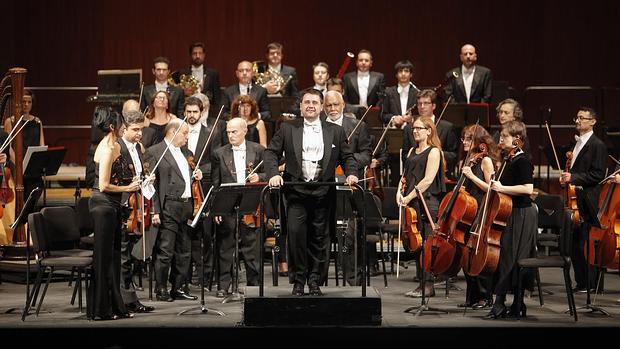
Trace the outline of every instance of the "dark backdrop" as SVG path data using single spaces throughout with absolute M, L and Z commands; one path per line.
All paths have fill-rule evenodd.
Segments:
M 0 71 L 19 65 L 28 69 L 26 86 L 96 86 L 96 70 L 142 68 L 146 84 L 154 80 L 150 70 L 154 56 L 165 55 L 171 59 L 173 71 L 189 64 L 188 45 L 195 40 L 207 43 L 207 65 L 220 71 L 223 87 L 233 83 L 236 63 L 241 60 L 263 60 L 266 44 L 275 40 L 285 45 L 284 63 L 297 67 L 301 87 L 312 85 L 311 66 L 318 61 L 327 61 L 334 76 L 348 51 L 371 50 L 374 56 L 374 70 L 385 72 L 388 85 L 395 84 L 393 66 L 399 59 L 411 59 L 415 64 L 414 81 L 418 86 L 432 86 L 439 83 L 448 69 L 459 64 L 458 56 L 461 45 L 468 42 L 477 46 L 478 63 L 491 68 L 495 79 L 508 81 L 519 97 L 525 87 L 533 85 L 586 85 L 598 88 L 618 85 L 620 73 L 615 66 L 618 55 L 617 20 L 620 16 L 620 5 L 613 1 L 582 3 L 577 7 L 561 1 L 310 1 L 238 1 L 224 0 L 202 1 L 118 1 L 53 1 L 13 0 L 0 3 L 6 41 L 0 55 Z M 85 103 L 83 93 L 69 93 L 72 97 L 57 93 L 38 100 L 34 111 L 48 125 L 89 124 L 93 106 Z M 79 138 L 88 139 L 88 130 L 68 130 L 47 129 L 48 143 L 53 144 L 59 138 L 80 142 Z M 68 160 L 83 163 L 81 152 L 69 152 Z

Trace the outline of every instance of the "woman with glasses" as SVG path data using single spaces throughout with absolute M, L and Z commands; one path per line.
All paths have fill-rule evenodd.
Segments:
M 143 145 L 147 148 L 164 140 L 166 125 L 173 119 L 177 118 L 177 116 L 171 113 L 169 107 L 170 95 L 165 91 L 159 91 L 154 94 L 148 107 L 145 113 L 145 127 L 143 130 Z
M 464 184 L 464 188 L 469 194 L 475 198 L 480 208 L 492 177 L 500 160 L 499 152 L 495 143 L 490 135 L 482 126 L 476 125 L 469 125 L 463 128 L 461 141 L 463 145 L 463 151 L 469 154 L 470 159 L 476 158 L 478 154 L 483 152 L 481 148 L 485 146 L 486 154 L 482 158 L 472 164 L 464 163 L 461 172 L 468 179 Z M 474 309 L 481 309 L 492 305 L 492 280 L 488 277 L 482 275 L 476 276 L 471 276 L 465 273 L 465 279 L 467 284 L 466 297 L 465 303 L 459 304 L 459 307 L 471 307 Z
M 403 205 L 412 207 L 416 210 L 418 219 L 418 229 L 424 239 L 432 232 L 429 220 L 419 199 L 414 188 L 415 186 L 419 193 L 423 195 L 433 220 L 436 221 L 441 196 L 446 190 L 444 180 L 444 173 L 442 169 L 443 158 L 441 146 L 433 120 L 429 117 L 420 117 L 414 121 L 411 128 L 417 148 L 410 148 L 405 165 L 403 175 L 406 180 L 406 188 L 400 181 L 396 198 L 398 206 Z M 433 285 L 432 274 L 423 275 L 418 253 L 416 257 L 416 267 L 419 272 L 418 277 L 425 280 L 425 296 L 431 297 L 435 294 Z M 418 298 L 422 296 L 422 283 L 417 289 L 406 293 L 407 296 Z M 404 190 L 405 195 L 401 194 Z

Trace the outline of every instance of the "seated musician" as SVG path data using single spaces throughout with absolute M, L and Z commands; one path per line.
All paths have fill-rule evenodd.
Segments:
M 253 171 L 263 160 L 264 147 L 258 143 L 244 140 L 247 133 L 247 123 L 241 118 L 233 118 L 228 123 L 226 127 L 229 143 L 216 150 L 212 160 L 212 177 L 214 188 L 218 188 L 222 183 L 237 183 L 242 184 L 248 182 L 253 183 L 267 180 L 262 167 Z M 242 217 L 241 222 L 235 222 L 235 216 L 217 216 L 214 221 L 218 224 L 216 236 L 219 258 L 219 277 L 217 297 L 224 298 L 228 294 L 232 279 L 231 274 L 231 269 L 233 265 L 233 254 L 235 247 L 235 231 L 238 223 L 240 244 L 239 251 L 245 263 L 247 286 L 258 286 L 260 264 L 258 259 L 259 249 L 262 245 L 258 240 L 258 231 L 256 227 L 257 217 Z
M 442 156 L 441 146 L 433 120 L 428 117 L 420 117 L 414 121 L 411 128 L 417 147 L 410 150 L 405 164 L 403 175 L 406 181 L 406 187 L 401 180 L 399 184 L 396 199 L 399 206 L 403 205 L 412 207 L 416 210 L 418 219 L 418 230 L 424 239 L 432 233 L 429 218 L 436 222 L 441 195 L 446 191 L 444 180 L 444 174 L 441 170 Z M 424 295 L 428 297 L 435 296 L 432 275 L 428 273 L 423 274 L 418 253 L 416 257 L 416 266 L 418 278 L 425 281 Z M 424 198 L 432 217 L 427 217 L 421 202 L 417 195 L 414 186 Z M 422 283 L 413 291 L 407 292 L 405 296 L 416 297 L 422 297 Z
M 496 180 L 491 181 L 491 189 L 499 193 L 510 195 L 512 199 L 512 212 L 506 226 L 501 235 L 501 247 L 499 261 L 494 277 L 495 286 L 494 291 L 496 296 L 493 307 L 487 317 L 495 319 L 507 316 L 516 316 L 516 310 L 517 300 L 515 299 L 510 309 L 506 308 L 505 303 L 506 293 L 511 292 L 517 294 L 518 277 L 522 278 L 524 287 L 528 287 L 533 280 L 531 273 L 519 275 L 517 273 L 517 263 L 518 259 L 534 257 L 538 221 L 537 211 L 530 198 L 533 191 L 533 165 L 521 149 L 515 149 L 514 141 L 521 142 L 526 136 L 525 125 L 519 121 L 511 121 L 502 125 L 502 130 L 500 134 L 500 145 L 507 154 L 512 154 L 506 159 L 505 167 Z M 521 315 L 526 316 L 525 304 L 522 303 Z M 521 297 L 525 294 L 521 291 Z
M 480 145 L 486 146 L 486 154 L 480 159 L 474 163 L 463 164 L 462 171 L 463 175 L 468 179 L 464 184 L 465 190 L 477 200 L 478 207 L 482 207 L 482 203 L 492 176 L 495 172 L 496 166 L 499 162 L 499 153 L 495 143 L 489 134 L 482 126 L 476 125 L 467 125 L 463 130 L 461 139 L 464 152 L 469 152 L 469 158 L 472 159 L 481 153 Z M 474 310 L 491 306 L 493 302 L 492 295 L 492 281 L 490 277 L 483 275 L 475 276 L 471 276 L 465 273 L 465 279 L 467 284 L 466 297 L 465 303 L 458 305 L 461 307 L 472 307 Z

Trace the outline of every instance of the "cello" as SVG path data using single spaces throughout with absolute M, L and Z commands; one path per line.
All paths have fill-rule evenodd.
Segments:
M 427 272 L 432 272 L 437 275 L 444 274 L 450 276 L 456 275 L 460 269 L 460 262 L 463 248 L 465 244 L 469 230 L 476 216 L 478 209 L 478 204 L 475 198 L 465 191 L 463 185 L 467 179 L 462 172 L 458 181 L 452 192 L 446 194 L 439 205 L 438 214 L 437 229 L 433 229 L 433 234 L 428 237 L 425 245 L 423 266 Z M 475 155 L 470 157 L 472 146 L 468 153 L 465 162 L 468 166 L 472 166 L 488 155 L 485 143 L 478 145 L 481 151 Z
M 597 216 L 600 223 L 600 227 L 593 226 L 590 230 L 588 238 L 588 242 L 589 250 L 584 251 L 585 257 L 591 266 L 618 268 L 618 242 L 620 238 L 620 191 L 620 187 L 613 178 L 617 172 L 605 179 L 599 197 L 598 205 L 599 209 Z
M 496 270 L 499 260 L 501 248 L 501 235 L 508 222 L 508 220 L 512 212 L 512 199 L 509 195 L 497 192 L 489 187 L 484 199 L 483 206 L 479 209 L 475 220 L 471 227 L 470 234 L 463 252 L 461 259 L 461 265 L 465 273 L 471 276 L 477 276 L 483 273 L 492 274 Z M 521 148 L 523 143 L 520 138 L 516 138 L 513 144 L 514 147 L 509 151 L 505 157 L 497 178 L 501 179 L 504 170 L 507 164 Z M 496 177 L 493 174 L 492 181 Z
M 399 211 L 398 239 L 402 243 L 403 248 L 411 252 L 416 252 L 421 249 L 423 243 L 423 239 L 417 227 L 417 214 L 414 208 L 403 205 L 398 201 Z M 401 190 L 401 195 L 405 195 L 407 184 L 405 176 L 403 175 L 400 180 Z M 400 247 L 397 253 L 397 266 L 400 266 Z M 397 279 L 399 276 L 399 267 L 397 267 Z

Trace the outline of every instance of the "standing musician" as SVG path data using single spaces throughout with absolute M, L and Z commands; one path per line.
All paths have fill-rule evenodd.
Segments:
M 196 164 L 202 172 L 202 177 L 201 184 L 203 193 L 206 193 L 212 184 L 211 174 L 212 168 L 211 155 L 213 155 L 215 150 L 221 146 L 224 140 L 222 140 L 224 123 L 218 121 L 217 125 L 213 126 L 215 117 L 211 125 L 206 126 L 200 121 L 204 110 L 205 106 L 199 98 L 193 96 L 187 98 L 185 103 L 184 112 L 189 129 L 187 147 L 193 155 L 195 161 L 198 161 L 203 151 L 208 151 L 208 153 L 200 159 L 200 163 Z M 211 281 L 213 262 L 212 235 L 212 222 L 209 220 L 202 220 L 202 225 L 193 228 L 189 228 L 191 239 L 191 255 L 188 272 L 188 283 L 192 281 L 194 266 L 197 273 L 201 270 L 202 264 L 204 261 L 204 279 L 207 284 Z M 216 127 L 213 133 L 207 149 L 205 150 L 206 143 L 213 127 Z M 200 251 L 200 234 L 203 234 L 203 245 L 204 251 Z
M 403 175 L 406 181 L 406 187 L 400 181 L 396 197 L 397 205 L 403 205 L 412 207 L 416 210 L 418 219 L 418 228 L 423 239 L 432 233 L 429 219 L 436 221 L 438 210 L 442 195 L 446 190 L 444 180 L 444 173 L 441 169 L 442 159 L 442 150 L 433 119 L 429 117 L 418 117 L 410 127 L 417 148 L 410 148 L 404 168 Z M 424 293 L 426 297 L 433 297 L 435 293 L 431 274 L 425 272 L 424 276 L 418 252 L 416 259 L 416 269 L 421 282 L 423 277 L 426 281 Z M 414 187 L 423 195 L 432 217 L 428 218 Z M 406 296 L 418 298 L 422 296 L 422 283 L 413 291 L 407 292 Z
M 258 106 L 255 100 L 251 96 L 247 95 L 242 96 L 240 95 L 235 98 L 232 103 L 230 119 L 239 117 L 245 120 L 248 128 L 246 135 L 246 139 L 260 144 L 265 148 L 267 145 L 267 133 L 265 123 L 263 120 L 259 120 Z
M 192 218 L 193 208 L 193 200 L 190 186 L 193 177 L 198 180 L 202 180 L 202 173 L 199 168 L 192 172 L 187 157 L 193 154 L 186 148 L 189 130 L 187 124 L 182 120 L 177 118 L 170 121 L 165 130 L 165 137 L 163 141 L 147 149 L 146 157 L 149 163 L 157 164 L 152 170 L 156 177 L 156 192 L 153 198 L 153 211 L 152 224 L 160 226 L 155 251 L 156 300 L 170 302 L 176 299 L 196 300 L 197 298 L 189 293 L 189 289 L 185 287 L 191 252 L 191 241 L 188 230 L 188 220 Z M 172 291 L 168 292 L 167 281 L 171 281 Z
M 97 108 L 94 118 L 94 123 L 105 135 L 97 147 L 94 155 L 95 169 L 95 180 L 93 188 L 93 193 L 89 201 L 89 209 L 94 225 L 94 244 L 92 281 L 88 289 L 87 318 L 93 320 L 110 320 L 133 317 L 128 311 L 122 299 L 120 277 L 122 216 L 121 211 L 121 195 L 125 192 L 136 192 L 140 186 L 140 180 L 132 175 L 121 159 L 121 146 L 117 141 L 125 127 L 122 116 L 111 108 Z
M 482 126 L 476 125 L 468 125 L 463 129 L 461 138 L 464 152 L 469 152 L 470 159 L 481 153 L 480 145 L 486 146 L 486 154 L 472 166 L 465 163 L 461 170 L 468 180 L 464 185 L 466 191 L 476 199 L 478 207 L 482 207 L 482 203 L 492 176 L 495 172 L 496 166 L 500 161 L 499 154 L 496 144 L 488 133 Z M 492 286 L 491 279 L 483 275 L 475 276 L 471 276 L 465 273 L 465 279 L 467 284 L 466 297 L 465 303 L 458 305 L 461 307 L 471 307 L 474 309 L 479 309 L 491 306 L 493 302 L 492 295 Z
M 353 152 L 353 155 L 358 165 L 358 171 L 356 175 L 359 179 L 364 176 L 364 168 L 370 164 L 372 150 L 367 126 L 364 121 L 358 121 L 354 116 L 347 116 L 343 113 L 345 104 L 343 97 L 339 92 L 333 91 L 328 91 L 325 95 L 325 112 L 327 115 L 326 121 L 341 126 L 344 130 L 346 136 L 350 139 L 349 144 Z M 356 271 L 355 266 L 355 253 L 357 253 L 359 262 L 361 259 L 361 248 L 354 252 L 355 227 L 354 220 L 350 220 L 350 224 L 347 227 L 345 244 L 349 252 L 344 255 L 348 262 L 345 265 L 348 269 L 346 274 L 349 278 L 348 282 L 352 285 L 360 285 L 362 268 L 366 266 L 359 265 Z M 323 270 L 324 274 L 321 279 L 324 280 L 327 276 L 327 271 L 329 262 L 328 260 Z M 357 123 L 362 123 L 356 128 Z
M 267 180 L 262 168 L 258 169 L 248 176 L 263 160 L 264 147 L 256 142 L 246 141 L 247 125 L 244 119 L 234 118 L 228 121 L 226 128 L 229 143 L 216 150 L 212 160 L 213 166 L 213 171 L 212 175 L 214 188 L 218 188 L 222 183 L 235 183 L 242 184 L 248 182 L 253 183 Z M 260 244 L 258 240 L 258 230 L 254 220 L 259 218 L 254 216 L 251 223 L 241 217 L 241 222 L 235 222 L 235 215 L 228 215 L 215 217 L 215 221 L 219 228 L 216 235 L 219 259 L 219 277 L 217 297 L 222 298 L 226 297 L 232 280 L 231 271 L 233 264 L 233 253 L 236 245 L 235 236 L 236 224 L 239 224 L 240 252 L 245 263 L 247 286 L 258 286 L 260 264 L 258 258 Z
M 592 288 L 595 284 L 595 268 L 588 265 L 585 255 L 585 245 L 591 226 L 599 224 L 597 216 L 598 212 L 597 205 L 600 192 L 599 182 L 605 177 L 606 169 L 607 152 L 605 144 L 594 134 L 593 129 L 596 124 L 598 115 L 591 107 L 580 107 L 574 120 L 578 136 L 575 136 L 576 143 L 573 149 L 570 171 L 561 173 L 560 184 L 570 184 L 580 187 L 576 190 L 577 204 L 583 223 L 574 227 L 573 238 L 572 261 L 576 283 L 575 292 L 585 292 L 587 287 Z M 586 278 L 586 268 L 590 268 L 588 272 L 588 278 Z
M 516 120 L 517 121 L 523 122 L 523 110 L 519 102 L 511 98 L 507 98 L 499 103 L 496 109 L 497 113 L 497 118 L 499 122 L 500 126 L 507 122 Z M 527 157 L 531 160 L 532 156 L 530 150 L 529 138 L 527 137 L 523 140 L 523 145 L 522 149 Z M 499 143 L 501 129 L 496 131 L 493 135 L 493 139 L 498 145 Z
M 386 95 L 383 107 L 382 109 L 383 113 L 381 117 L 383 123 L 388 124 L 394 118 L 393 122 L 395 127 L 401 127 L 413 121 L 413 111 L 411 110 L 415 105 L 419 90 L 411 81 L 414 67 L 412 63 L 408 60 L 404 60 L 396 63 L 394 67 L 396 73 L 397 85 L 389 87 L 385 90 Z
M 144 173 L 143 160 L 144 147 L 139 142 L 142 136 L 142 130 L 144 127 L 144 116 L 139 110 L 139 105 L 137 101 L 131 99 L 125 102 L 123 106 L 123 116 L 126 126 L 122 137 L 117 141 L 120 146 L 121 161 L 125 162 L 133 167 L 133 173 L 139 177 Z M 136 235 L 129 232 L 128 229 L 123 229 L 121 237 L 121 293 L 124 302 L 127 308 L 130 312 L 136 313 L 151 312 L 155 307 L 143 305 L 138 299 L 133 281 L 133 262 L 131 253 L 136 242 Z M 127 193 L 123 193 L 122 202 L 127 203 L 129 195 Z
M 307 89 L 300 92 L 301 98 L 300 107 L 303 118 L 299 118 L 283 124 L 273 137 L 265 153 L 265 170 L 269 179 L 269 186 L 280 187 L 286 182 L 334 182 L 336 164 L 343 164 L 348 184 L 357 183 L 358 179 L 355 175 L 357 168 L 350 145 L 347 142 L 343 128 L 320 119 L 322 109 L 323 95 L 319 90 Z M 292 295 L 303 296 L 306 282 L 308 282 L 310 295 L 322 295 L 319 285 L 321 266 L 327 260 L 327 222 L 332 207 L 334 187 L 316 187 L 295 186 L 283 188 L 289 244 L 289 277 L 293 285 Z M 284 175 L 280 175 L 278 169 L 278 161 L 286 152 Z
M 506 153 L 513 154 L 507 161 L 500 178 L 491 181 L 491 190 L 512 196 L 512 212 L 501 235 L 501 245 L 499 261 L 494 277 L 496 299 L 487 317 L 495 319 L 507 316 L 516 316 L 517 299 L 514 299 L 509 311 L 505 304 L 506 293 L 510 292 L 517 293 L 518 278 L 522 278 L 524 287 L 533 281 L 531 270 L 524 270 L 520 276 L 517 272 L 517 263 L 518 259 L 534 257 L 538 222 L 537 210 L 530 198 L 533 191 L 533 165 L 521 149 L 516 149 L 514 144 L 522 141 L 526 136 L 526 127 L 521 121 L 511 121 L 503 124 L 500 136 L 500 145 Z M 527 315 L 525 306 L 522 302 L 523 306 L 521 310 L 523 316 Z M 521 291 L 521 297 L 525 294 Z
M 170 72 L 170 62 L 168 58 L 162 56 L 154 58 L 152 72 L 155 78 L 154 83 L 144 87 L 140 100 L 141 100 L 140 110 L 146 113 L 146 109 L 149 102 L 150 104 L 156 92 L 163 91 L 167 93 L 168 99 L 167 109 L 174 115 L 181 115 L 183 111 L 184 92 L 180 87 L 168 85 L 168 80 Z
M 454 126 L 451 122 L 442 119 L 436 126 L 436 133 L 440 141 L 447 167 L 447 173 L 450 177 L 456 164 L 458 144 L 457 135 L 455 131 Z M 437 95 L 432 89 L 426 89 L 419 92 L 417 96 L 417 106 L 420 117 L 429 117 L 435 124 L 437 119 L 434 113 L 436 106 Z M 414 135 L 412 132 L 411 124 L 407 124 L 403 129 L 403 138 L 402 155 L 403 167 L 406 162 L 409 152 L 412 147 L 416 147 L 416 143 Z

